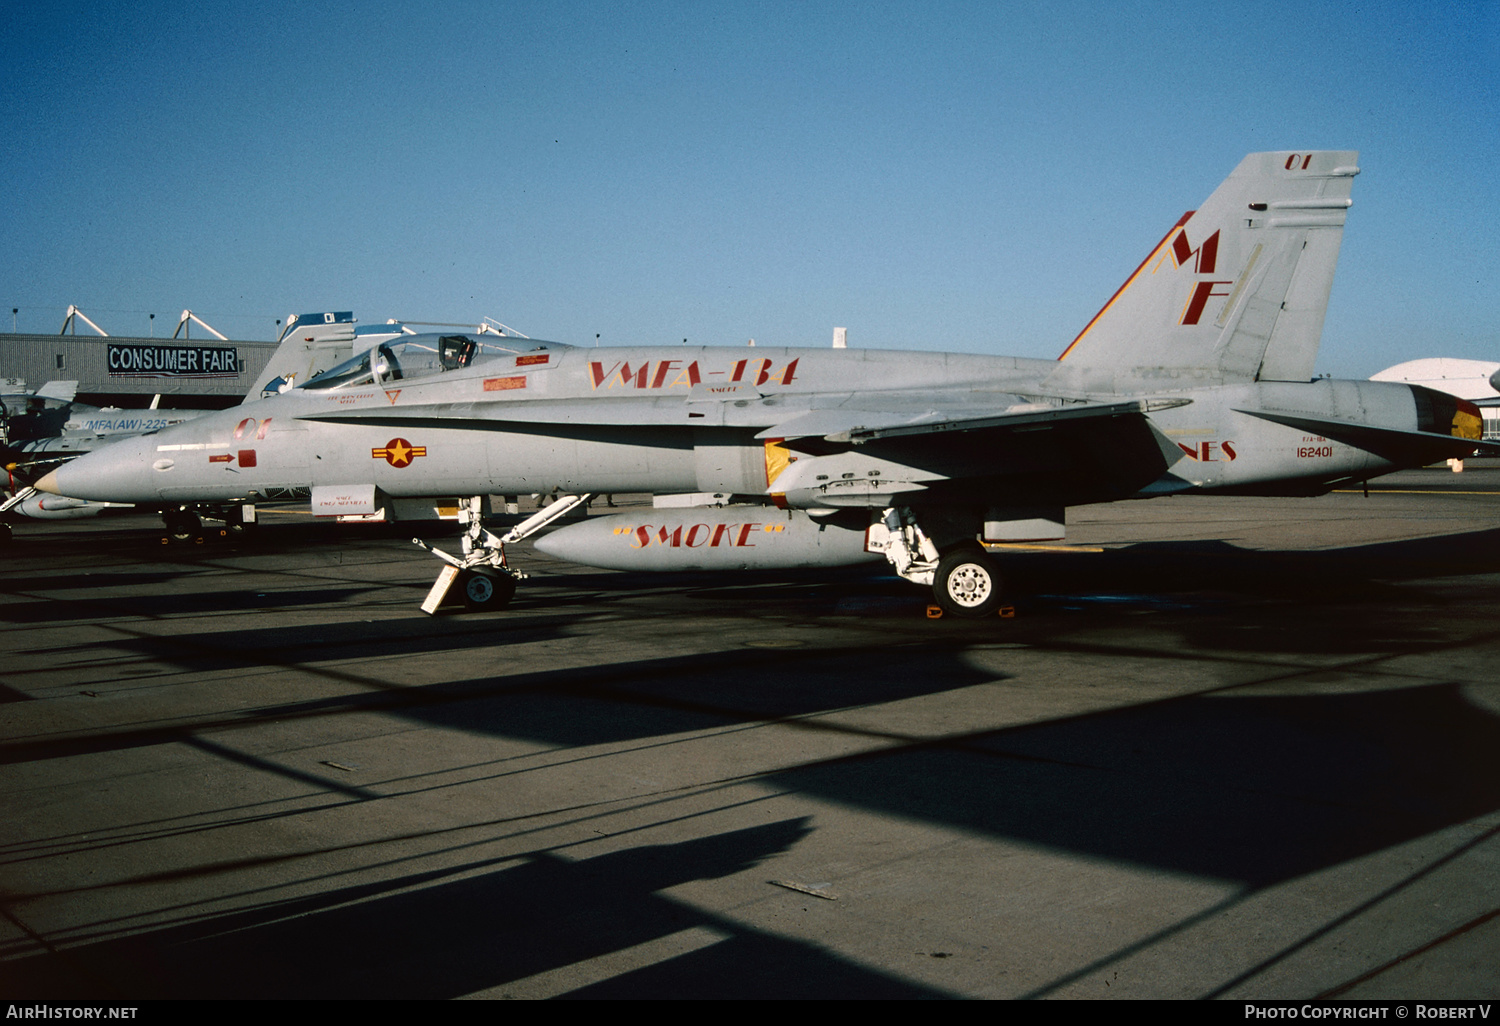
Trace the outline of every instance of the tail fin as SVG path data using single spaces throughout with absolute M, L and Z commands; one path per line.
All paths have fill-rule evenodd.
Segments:
M 291 315 L 278 339 L 279 345 L 247 393 L 244 401 L 249 402 L 277 392 L 282 385 L 300 384 L 315 374 L 340 362 L 351 354 L 355 331 L 355 320 L 352 311 Z
M 76 379 L 69 381 L 49 381 L 36 390 L 35 395 L 44 398 L 53 398 L 65 403 L 71 402 L 75 399 L 79 383 Z
M 1265 380 L 1309 380 L 1312 374 L 1342 235 L 1358 153 L 1350 151 L 1300 151 L 1250 154 L 1197 211 L 1184 216 L 1066 350 L 1051 384 L 1086 391 L 1111 391 L 1145 383 L 1190 385 Z

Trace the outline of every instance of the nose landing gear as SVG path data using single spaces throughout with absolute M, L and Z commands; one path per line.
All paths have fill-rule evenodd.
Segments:
M 456 583 L 460 588 L 459 596 L 468 611 L 484 611 L 502 609 L 511 601 L 518 582 L 528 575 L 509 566 L 504 551 L 505 544 L 516 542 L 545 527 L 588 500 L 592 494 L 562 496 L 499 538 L 482 526 L 483 496 L 475 496 L 461 501 L 458 521 L 468 526 L 462 541 L 463 557 L 456 557 L 417 538 L 412 541 L 448 564 L 441 572 L 421 607 L 424 612 L 434 615 Z
M 498 610 L 508 605 L 514 595 L 518 581 L 516 577 L 508 573 L 498 573 L 488 569 L 471 569 L 460 571 L 458 578 L 463 604 L 467 611 L 478 612 Z
M 249 504 L 228 506 L 188 505 L 168 506 L 162 510 L 161 514 L 168 537 L 172 542 L 185 544 L 203 541 L 205 535 L 204 520 L 221 521 L 224 528 L 211 527 L 210 533 L 237 538 L 245 535 L 256 522 L 255 506 Z
M 178 507 L 168 507 L 162 511 L 162 517 L 168 536 L 175 542 L 186 543 L 202 536 L 202 523 L 200 517 L 190 506 L 180 506 Z

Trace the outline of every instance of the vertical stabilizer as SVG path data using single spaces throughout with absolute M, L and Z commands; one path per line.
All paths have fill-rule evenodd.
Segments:
M 1091 392 L 1164 387 L 1266 380 L 1308 380 L 1312 375 L 1358 158 L 1353 151 L 1286 151 L 1249 155 L 1197 211 L 1184 216 L 1065 351 L 1051 384 Z
M 244 401 L 250 402 L 276 392 L 283 386 L 299 385 L 315 374 L 332 366 L 351 355 L 356 332 L 353 312 L 328 312 L 290 316 L 278 340 L 279 345 L 247 393 Z
M 35 391 L 35 395 L 44 398 L 52 398 L 67 403 L 73 402 L 76 396 L 79 383 L 76 379 L 67 381 L 49 381 Z

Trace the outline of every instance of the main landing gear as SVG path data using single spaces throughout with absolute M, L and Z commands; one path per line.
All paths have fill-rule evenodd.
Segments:
M 936 604 L 946 613 L 962 617 L 983 617 L 997 613 L 1004 593 L 1003 579 L 996 565 L 976 541 L 962 541 L 940 550 L 921 528 L 911 508 L 895 507 L 885 510 L 879 525 L 884 531 L 871 530 L 869 547 L 873 551 L 882 551 L 900 576 L 914 583 L 932 586 Z
M 456 557 L 417 538 L 412 541 L 447 563 L 421 607 L 424 612 L 434 614 L 456 584 L 459 588 L 458 596 L 468 611 L 491 611 L 503 608 L 511 601 L 519 581 L 526 579 L 526 574 L 508 566 L 503 546 L 519 541 L 540 530 L 587 501 L 592 494 L 562 496 L 499 538 L 482 525 L 483 496 L 476 496 L 460 501 L 458 519 L 467 528 L 462 541 L 463 557 Z
M 968 617 L 981 617 L 994 614 L 999 608 L 1003 591 L 1001 577 L 993 562 L 979 545 L 961 545 L 946 552 L 937 564 L 933 585 L 936 602 L 946 613 Z

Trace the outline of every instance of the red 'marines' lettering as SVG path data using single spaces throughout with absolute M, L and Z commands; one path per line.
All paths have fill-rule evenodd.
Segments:
M 1201 462 L 1217 462 L 1221 461 L 1213 450 L 1218 449 L 1226 461 L 1234 461 L 1237 457 L 1237 453 L 1233 447 L 1234 443 L 1230 441 L 1221 442 L 1211 441 L 1204 441 L 1192 447 L 1179 442 L 1178 446 L 1188 457 Z

